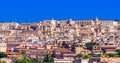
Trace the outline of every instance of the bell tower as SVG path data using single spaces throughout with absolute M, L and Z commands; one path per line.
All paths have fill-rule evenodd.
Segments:
M 99 20 L 96 16 L 95 23 L 97 26 L 99 24 Z

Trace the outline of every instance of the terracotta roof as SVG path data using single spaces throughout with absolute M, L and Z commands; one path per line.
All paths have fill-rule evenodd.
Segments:
M 55 49 L 54 50 L 54 51 L 65 52 L 72 52 L 68 49 L 64 48 L 57 48 Z
M 109 46 L 110 47 L 105 46 L 101 48 L 110 49 L 116 49 L 116 47 L 112 46 L 111 47 Z

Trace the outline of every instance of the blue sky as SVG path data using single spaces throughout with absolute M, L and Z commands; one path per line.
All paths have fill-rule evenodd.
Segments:
M 101 19 L 120 19 L 120 0 L 0 0 L 0 20 L 1 22 L 8 21 L 13 21 L 21 23 L 21 22 L 25 23 L 32 22 L 36 22 L 41 20 L 55 18 L 53 19 L 59 20 L 63 19 L 64 20 L 71 18 L 74 20 L 87 19 L 94 19 L 96 16 Z

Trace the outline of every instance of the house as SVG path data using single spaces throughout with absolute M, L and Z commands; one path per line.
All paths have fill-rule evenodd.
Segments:
M 75 53 L 71 52 L 63 52 L 63 57 L 67 59 L 67 58 L 74 59 L 74 57 L 77 55 Z
M 37 52 L 31 52 L 28 54 L 30 58 L 37 58 Z
M 37 49 L 45 49 L 45 46 L 37 46 Z
M 111 58 L 113 57 L 109 58 L 105 58 L 101 57 L 101 59 L 100 57 L 101 63 L 119 63 L 120 62 L 120 58 L 116 57 Z
M 83 47 L 75 47 L 75 52 L 76 54 L 80 54 L 82 50 L 83 51 L 84 50 Z
M 76 54 L 65 48 L 57 48 L 58 49 L 54 49 L 52 52 L 52 56 L 54 59 L 54 63 L 72 63 L 72 61 L 73 61 Z
M 0 42 L 0 52 L 6 52 L 7 48 L 7 43 L 3 42 Z
M 54 63 L 72 63 L 73 61 L 74 60 L 68 59 L 58 59 L 54 58 Z
M 104 52 L 109 53 L 115 53 L 116 51 L 116 47 L 114 46 L 104 46 L 102 48 L 101 46 L 101 50 Z
M 92 57 L 94 58 L 90 58 L 88 62 L 89 63 L 97 63 L 101 62 L 101 61 L 100 57 Z
M 9 58 L 12 58 L 23 59 L 23 58 L 22 54 L 15 52 L 9 52 L 8 55 Z
M 99 54 L 103 53 L 102 50 L 93 50 L 91 51 L 95 54 Z
M 88 50 L 83 49 L 85 50 L 81 51 L 81 54 L 90 54 L 92 52 Z

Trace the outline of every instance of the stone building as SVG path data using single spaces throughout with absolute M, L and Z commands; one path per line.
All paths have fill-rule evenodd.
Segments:
M 7 43 L 3 42 L 0 42 L 0 52 L 6 52 L 7 50 Z

